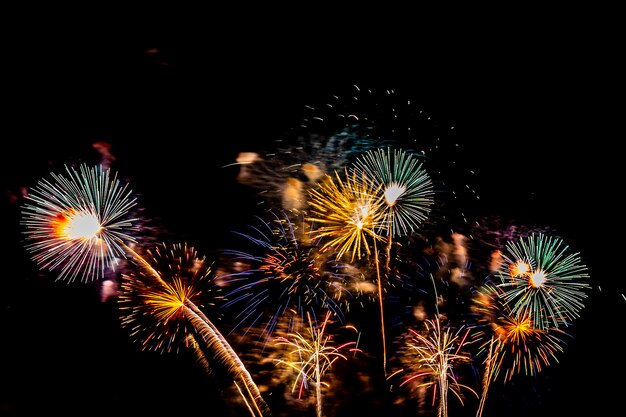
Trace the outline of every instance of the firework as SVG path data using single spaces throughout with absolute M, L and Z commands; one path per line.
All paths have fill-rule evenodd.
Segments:
M 148 340 L 156 339 L 155 346 L 165 348 L 180 336 L 187 346 L 191 346 L 197 354 L 201 351 L 208 362 L 200 362 L 206 368 L 207 363 L 216 364 L 236 381 L 241 380 L 258 415 L 270 415 L 269 409 L 263 399 L 258 388 L 239 357 L 218 329 L 194 302 L 195 298 L 201 295 L 201 284 L 210 276 L 210 271 L 204 264 L 204 258 L 198 258 L 193 248 L 188 249 L 186 245 L 173 245 L 169 252 L 165 245 L 159 250 L 154 250 L 157 255 L 147 259 L 128 246 L 123 247 L 140 266 L 144 268 L 144 273 L 133 276 L 136 281 L 126 281 L 124 287 L 131 295 L 122 297 L 124 303 L 129 303 L 126 309 L 129 313 L 123 320 L 124 326 L 129 326 L 135 330 L 140 329 L 133 324 L 144 316 L 150 316 L 149 320 L 156 324 L 147 332 Z M 198 339 L 203 342 L 202 347 L 194 343 Z M 192 339 L 183 335 L 198 335 Z M 137 306 L 130 306 L 134 302 L 138 302 Z M 166 342 L 161 343 L 160 338 Z
M 501 288 L 487 283 L 482 288 L 475 300 L 475 311 L 479 316 L 479 320 L 485 325 L 488 330 L 477 330 L 473 336 L 476 340 L 482 341 L 478 351 L 478 357 L 484 357 L 485 370 L 483 376 L 483 382 L 482 393 L 477 416 L 482 415 L 489 387 L 492 382 L 501 376 L 505 382 L 510 381 L 516 375 L 522 373 L 532 376 L 537 374 L 550 365 L 552 361 L 558 362 L 558 354 L 563 352 L 565 343 L 563 337 L 568 336 L 564 331 L 555 328 L 545 330 L 536 327 L 527 309 L 523 315 L 515 314 L 508 305 L 504 302 L 505 294 Z M 525 266 L 518 265 L 523 271 Z
M 555 327 L 568 326 L 579 316 L 579 312 L 584 306 L 583 301 L 587 295 L 585 291 L 589 289 L 587 268 L 582 262 L 578 253 L 572 253 L 562 239 L 545 235 L 540 233 L 508 243 L 506 252 L 502 253 L 503 261 L 498 270 L 497 274 L 500 279 L 498 286 L 504 290 L 503 300 L 511 306 L 511 312 L 519 318 L 529 317 L 535 327 L 544 330 Z
M 322 386 L 329 387 L 326 383 L 322 381 L 323 376 L 327 373 L 335 362 L 340 359 L 348 360 L 344 353 L 354 353 L 359 351 L 355 342 L 347 342 L 338 346 L 332 346 L 332 336 L 325 332 L 332 313 L 328 312 L 320 325 L 316 323 L 309 313 L 307 317 L 309 325 L 307 333 L 292 333 L 285 337 L 277 337 L 276 346 L 286 346 L 291 350 L 287 353 L 290 358 L 286 360 L 280 359 L 276 360 L 276 364 L 288 367 L 296 372 L 296 376 L 292 385 L 292 392 L 299 390 L 299 397 L 310 382 L 314 385 L 316 393 L 316 411 L 318 417 L 322 417 Z M 348 327 L 356 331 L 352 326 Z
M 401 359 L 405 366 L 390 376 L 403 375 L 400 387 L 412 383 L 415 389 L 433 389 L 433 400 L 438 396 L 439 401 L 438 410 L 438 417 L 446 417 L 448 413 L 448 391 L 451 391 L 463 404 L 462 388 L 476 394 L 470 387 L 460 384 L 455 374 L 455 369 L 458 365 L 470 362 L 470 357 L 462 351 L 467 343 L 467 337 L 470 329 L 461 329 L 455 332 L 449 327 L 442 327 L 442 318 L 438 314 L 435 319 L 429 319 L 424 322 L 425 326 L 422 331 L 409 330 L 409 336 L 404 347 L 401 351 Z
M 129 329 L 132 338 L 140 342 L 142 349 L 162 351 L 178 351 L 181 345 L 189 348 L 187 335 L 194 332 L 184 312 L 186 299 L 204 310 L 209 309 L 215 310 L 216 303 L 223 298 L 220 294 L 220 288 L 214 284 L 211 268 L 204 257 L 200 258 L 194 248 L 183 244 L 174 244 L 170 246 L 163 244 L 158 246 L 153 251 L 148 250 L 145 258 L 161 278 L 162 282 L 154 282 L 153 274 L 142 269 L 136 274 L 123 275 L 122 290 L 119 300 L 122 326 Z
M 47 179 L 40 180 L 37 185 L 31 189 L 22 213 L 22 223 L 25 227 L 26 247 L 40 268 L 59 272 L 57 279 L 88 281 L 103 278 L 106 268 L 114 268 L 119 258 L 125 258 L 124 244 L 135 240 L 128 233 L 133 230 L 133 219 L 126 218 L 130 210 L 136 203 L 129 189 L 118 180 L 116 175 L 98 166 L 92 168 L 82 164 L 78 169 L 66 166 L 67 175 L 51 173 L 51 180 Z
M 250 234 L 239 233 L 252 246 L 249 252 L 229 250 L 224 252 L 232 262 L 246 265 L 244 270 L 222 275 L 222 279 L 237 286 L 226 296 L 229 300 L 225 307 L 244 304 L 244 308 L 236 316 L 236 328 L 246 324 L 250 327 L 264 322 L 262 337 L 267 341 L 278 321 L 288 310 L 295 309 L 301 318 L 317 309 L 329 309 L 341 318 L 343 314 L 340 304 L 349 302 L 351 295 L 346 288 L 347 276 L 341 272 L 341 262 L 329 258 L 318 250 L 318 240 L 311 239 L 309 223 L 301 217 L 299 222 L 292 221 L 286 213 L 268 212 L 269 221 L 260 220 L 260 227 L 253 227 L 254 232 Z
M 343 181 L 336 171 L 334 178 L 328 175 L 319 187 L 311 190 L 311 214 L 309 219 L 320 226 L 313 231 L 317 237 L 325 240 L 321 246 L 321 250 L 336 249 L 338 259 L 348 252 L 351 256 L 351 261 L 372 254 L 372 245 L 367 240 L 377 241 L 381 239 L 379 231 L 385 227 L 382 197 L 377 196 L 378 189 L 373 188 L 371 183 L 360 178 L 356 172 L 350 174 L 346 173 L 346 177 Z
M 355 169 L 363 173 L 360 177 L 373 182 L 375 188 L 383 195 L 385 219 L 383 223 L 386 227 L 380 232 L 394 237 L 405 236 L 413 233 L 427 217 L 433 203 L 433 186 L 431 180 L 416 155 L 401 149 L 394 149 L 388 148 L 371 150 L 359 157 L 355 163 Z
M 335 178 L 329 176 L 322 182 L 318 188 L 311 190 L 311 220 L 320 226 L 313 233 L 318 237 L 325 240 L 321 247 L 322 250 L 332 249 L 336 251 L 338 259 L 347 253 L 351 253 L 351 262 L 355 257 L 359 259 L 363 256 L 370 256 L 374 251 L 374 258 L 377 281 L 381 323 L 381 333 L 383 349 L 383 369 L 386 375 L 386 348 L 383 306 L 382 283 L 376 241 L 383 238 L 378 233 L 385 228 L 383 202 L 382 198 L 378 194 L 379 188 L 375 188 L 372 182 L 364 178 L 364 173 L 355 171 L 349 173 L 345 170 L 345 181 L 335 171 Z M 372 239 L 371 249 L 368 240 Z

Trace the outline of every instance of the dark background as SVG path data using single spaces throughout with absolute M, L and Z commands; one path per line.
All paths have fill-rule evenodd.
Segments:
M 581 30 L 531 36 L 527 33 L 461 33 L 445 42 L 441 33 L 425 35 L 410 32 L 385 37 L 363 30 L 349 30 L 328 39 L 319 37 L 322 28 L 284 27 L 274 31 L 252 30 L 239 37 L 233 32 L 129 38 L 84 39 L 77 33 L 67 39 L 41 38 L 13 43 L 4 52 L 2 163 L 1 170 L 3 259 L 1 300 L 0 414 L 21 415 L 61 412 L 126 412 L 144 415 L 213 410 L 216 415 L 223 406 L 208 381 L 200 377 L 185 358 L 139 352 L 120 329 L 110 304 L 100 303 L 96 286 L 56 283 L 50 275 L 38 274 L 22 246 L 19 225 L 20 187 L 32 186 L 38 179 L 68 162 L 97 162 L 100 156 L 91 145 L 96 141 L 111 142 L 117 170 L 130 180 L 149 216 L 165 230 L 164 235 L 194 242 L 210 254 L 253 209 L 253 201 L 222 166 L 234 161 L 237 153 L 270 141 L 297 120 L 304 104 L 318 101 L 354 84 L 405 91 L 445 124 L 454 124 L 472 166 L 480 168 L 481 203 L 476 212 L 552 226 L 576 245 L 590 269 L 593 288 L 566 351 L 542 379 L 536 397 L 524 393 L 503 408 L 510 415 L 574 415 L 583 407 L 602 410 L 616 406 L 624 368 L 619 337 L 626 303 L 619 263 L 620 245 L 609 244 L 609 231 L 616 230 L 603 186 L 612 183 L 611 135 L 605 131 L 614 113 L 608 110 L 605 94 L 611 95 L 614 57 Z M 362 410 L 354 406 L 361 415 L 380 415 L 383 410 Z M 521 205 L 513 195 L 526 196 L 531 203 Z

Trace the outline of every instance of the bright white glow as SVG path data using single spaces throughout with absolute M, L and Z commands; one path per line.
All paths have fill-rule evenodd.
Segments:
M 77 213 L 70 217 L 61 230 L 62 235 L 70 239 L 91 239 L 97 237 L 102 228 L 96 216 L 90 213 Z
M 406 187 L 396 184 L 392 184 L 385 189 L 384 197 L 386 201 L 389 206 L 393 206 L 401 195 L 406 192 Z
M 531 274 L 530 279 L 530 284 L 534 287 L 539 287 L 543 285 L 547 278 L 546 274 L 542 271 L 538 270 Z

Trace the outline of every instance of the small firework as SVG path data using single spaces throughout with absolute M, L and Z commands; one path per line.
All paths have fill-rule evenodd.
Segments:
M 472 394 L 477 394 L 469 387 L 459 383 L 455 372 L 458 365 L 470 362 L 471 357 L 462 351 L 468 342 L 469 329 L 461 329 L 455 332 L 449 327 L 442 327 L 442 317 L 438 315 L 435 319 L 429 319 L 424 322 L 425 326 L 420 332 L 409 328 L 409 334 L 404 347 L 400 351 L 401 361 L 405 367 L 390 376 L 403 375 L 400 386 L 409 385 L 416 390 L 433 388 L 433 401 L 438 397 L 438 417 L 448 417 L 448 391 L 452 392 L 463 404 L 462 388 L 469 390 Z
M 237 286 L 227 294 L 228 302 L 225 307 L 231 307 L 243 303 L 244 309 L 236 315 L 236 328 L 248 323 L 249 328 L 259 323 L 264 323 L 263 338 L 267 340 L 272 333 L 279 319 L 290 309 L 295 309 L 300 317 L 305 317 L 308 312 L 314 313 L 316 309 L 330 310 L 342 318 L 343 312 L 340 304 L 349 302 L 351 296 L 346 287 L 347 276 L 341 272 L 341 263 L 334 259 L 330 259 L 318 250 L 317 240 L 310 238 L 310 223 L 301 218 L 299 222 L 292 221 L 286 213 L 278 214 L 270 211 L 270 221 L 261 220 L 260 227 L 253 227 L 253 234 L 239 234 L 253 245 L 249 252 L 229 250 L 224 252 L 231 262 L 246 266 L 244 270 L 225 274 L 220 277 L 226 282 Z
M 183 244 L 174 244 L 169 247 L 163 244 L 148 252 L 146 258 L 151 267 L 160 275 L 162 281 L 155 281 L 151 271 L 142 271 L 137 274 L 123 275 L 122 290 L 119 300 L 122 326 L 129 329 L 132 337 L 141 343 L 142 349 L 162 351 L 178 351 L 182 345 L 187 348 L 189 339 L 187 335 L 196 332 L 185 314 L 185 302 L 190 301 L 203 310 L 214 307 L 222 298 L 219 287 L 215 285 L 211 269 L 204 257 L 200 258 L 194 248 Z
M 292 387 L 292 392 L 297 391 L 300 398 L 310 383 L 315 387 L 316 395 L 316 407 L 317 417 L 322 417 L 322 386 L 328 388 L 328 384 L 321 380 L 338 359 L 348 360 L 344 353 L 355 353 L 359 351 L 355 342 L 347 342 L 338 346 L 332 345 L 332 336 L 326 332 L 332 312 L 327 312 L 321 325 L 315 322 L 311 315 L 307 314 L 309 326 L 307 333 L 292 333 L 284 337 L 277 337 L 276 346 L 286 346 L 289 350 L 287 359 L 277 359 L 276 363 L 294 370 L 296 374 Z M 348 327 L 356 331 L 352 326 Z
M 504 290 L 503 300 L 511 306 L 511 311 L 519 319 L 528 317 L 532 320 L 534 327 L 544 330 L 570 325 L 584 306 L 583 301 L 587 295 L 585 291 L 589 289 L 587 268 L 582 262 L 578 253 L 571 253 L 568 246 L 559 238 L 544 235 L 540 233 L 507 244 L 507 251 L 502 256 L 503 261 L 497 273 L 500 279 L 498 286 Z
M 124 244 L 135 241 L 128 233 L 133 230 L 133 219 L 126 218 L 130 210 L 137 203 L 131 196 L 131 191 L 106 169 L 82 165 L 77 169 L 66 166 L 67 177 L 62 174 L 51 174 L 52 180 L 44 179 L 31 189 L 22 213 L 22 223 L 25 227 L 26 247 L 41 269 L 59 271 L 58 279 L 88 281 L 103 278 L 106 268 L 114 268 L 119 258 L 125 258 Z
M 327 176 L 319 187 L 311 190 L 311 214 L 309 219 L 319 226 L 313 231 L 317 237 L 325 240 L 321 246 L 322 250 L 335 249 L 338 259 L 347 253 L 351 255 L 351 260 L 359 259 L 363 256 L 369 256 L 372 252 L 371 244 L 367 242 L 370 238 L 374 242 L 381 239 L 379 232 L 385 227 L 382 197 L 378 196 L 378 192 L 369 181 L 365 181 L 355 172 L 350 174 L 346 173 L 346 177 L 343 181 L 335 171 L 335 177 Z
M 433 204 L 433 186 L 430 178 L 416 155 L 400 149 L 373 149 L 359 157 L 355 163 L 355 169 L 363 174 L 360 176 L 372 182 L 374 186 L 384 198 L 384 206 L 386 228 L 385 233 L 393 237 L 405 236 L 415 231 L 426 218 Z

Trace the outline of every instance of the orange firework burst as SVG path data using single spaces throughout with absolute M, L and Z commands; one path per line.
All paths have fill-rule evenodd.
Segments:
M 482 342 L 479 348 L 478 355 L 484 357 L 485 370 L 483 376 L 482 394 L 477 415 L 482 415 L 489 387 L 492 381 L 502 375 L 504 382 L 510 381 L 516 375 L 522 373 L 533 376 L 540 372 L 554 361 L 558 362 L 558 354 L 563 352 L 565 343 L 562 338 L 569 335 L 558 328 L 543 329 L 535 326 L 530 310 L 526 310 L 523 314 L 515 313 L 509 305 L 504 301 L 506 294 L 500 287 L 489 284 L 485 284 L 475 299 L 475 311 L 487 329 L 475 331 L 474 338 Z
M 476 332 L 475 337 L 481 338 L 483 342 L 480 348 L 480 354 L 484 354 L 490 349 L 494 350 L 488 359 L 491 363 L 494 380 L 502 373 L 505 381 L 510 381 L 517 373 L 525 373 L 532 376 L 540 372 L 545 367 L 549 366 L 552 360 L 558 361 L 557 354 L 564 350 L 564 342 L 561 337 L 568 334 L 556 328 L 544 329 L 537 327 L 528 311 L 523 315 L 515 314 L 509 306 L 503 302 L 505 294 L 501 288 L 486 284 L 476 300 L 476 311 L 480 316 L 481 321 L 491 329 L 492 337 L 484 331 Z
M 205 264 L 205 258 L 199 258 L 194 248 L 188 248 L 186 244 L 176 244 L 169 248 L 164 244 L 152 252 L 148 251 L 149 259 L 145 258 L 129 247 L 125 247 L 132 255 L 134 259 L 143 269 L 141 273 L 125 277 L 122 287 L 124 291 L 120 298 L 123 326 L 131 329 L 132 335 L 140 341 L 144 349 L 152 348 L 162 351 L 168 351 L 176 349 L 182 345 L 193 350 L 204 368 L 208 369 L 209 364 L 216 365 L 234 380 L 235 385 L 239 388 L 237 381 L 242 383 L 245 390 L 240 392 L 253 416 L 266 416 L 271 414 L 256 384 L 236 353 L 218 329 L 201 309 L 214 306 L 216 301 L 220 299 L 217 287 L 207 285 L 213 283 L 210 267 Z

